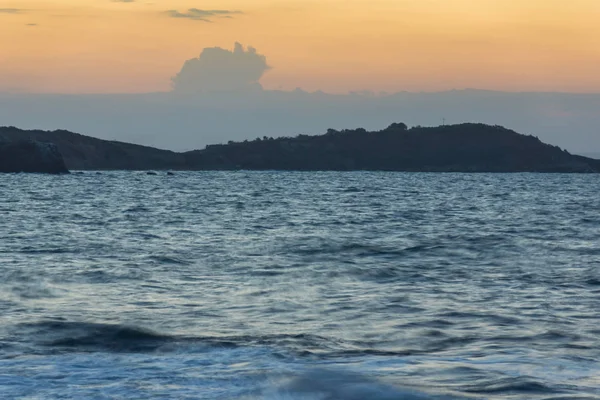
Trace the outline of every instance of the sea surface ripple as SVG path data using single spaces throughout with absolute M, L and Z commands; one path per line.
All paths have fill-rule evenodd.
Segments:
M 458 399 L 600 399 L 600 178 L 596 175 L 542 174 L 435 174 L 368 172 L 257 172 L 235 171 L 147 175 L 141 172 L 89 172 L 60 176 L 0 174 L 0 398 L 4 399 Z

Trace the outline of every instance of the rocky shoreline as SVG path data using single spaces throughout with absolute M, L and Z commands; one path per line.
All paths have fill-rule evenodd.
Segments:
M 29 140 L 24 139 L 11 142 L 0 142 L 0 172 L 7 173 L 41 173 L 60 174 L 69 173 L 63 158 L 56 145 L 52 143 Z

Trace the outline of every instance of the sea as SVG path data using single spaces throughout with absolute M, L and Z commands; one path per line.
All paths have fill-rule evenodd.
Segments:
M 491 399 L 600 399 L 600 176 L 571 174 L 456 174 L 452 173 L 224 171 L 216 172 L 87 172 L 66 175 L 0 174 L 0 399 L 283 399 L 294 400 Z

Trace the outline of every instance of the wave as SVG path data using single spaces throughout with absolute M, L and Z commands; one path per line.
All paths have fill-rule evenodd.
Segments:
M 600 278 L 594 278 L 596 277 L 592 278 L 591 278 L 585 281 L 586 284 L 590 286 L 600 286 Z
M 356 243 L 348 243 L 346 244 L 324 244 L 320 246 L 310 247 L 301 247 L 293 250 L 296 254 L 308 256 L 321 255 L 351 254 L 357 257 L 386 256 L 405 256 L 413 254 L 419 254 L 430 251 L 444 248 L 444 245 L 419 245 L 397 248 L 378 245 L 372 245 Z
M 59 296 L 60 290 L 45 281 L 32 281 L 28 283 L 20 283 L 7 286 L 11 293 L 17 296 L 21 299 L 31 300 L 32 299 L 37 299 L 54 298 Z
M 162 255 L 153 255 L 149 257 L 149 261 L 150 260 L 159 264 L 185 265 L 191 265 L 191 262 L 187 260 L 180 258 L 176 256 Z
M 37 247 L 27 246 L 20 249 L 19 252 L 25 254 L 57 254 L 76 253 L 80 251 L 74 248 L 56 247 L 47 247 L 49 248 Z
M 284 377 L 279 382 L 264 390 L 258 398 L 269 400 L 280 400 L 284 399 L 295 400 L 361 400 L 365 399 L 378 400 L 427 400 L 436 399 L 440 400 L 459 399 L 458 397 L 447 394 L 430 394 L 414 389 L 403 388 L 381 382 L 375 379 L 367 377 L 357 373 L 344 371 L 335 371 L 327 369 L 309 369 L 293 376 Z
M 201 346 L 207 348 L 229 348 L 259 346 L 267 346 L 277 348 L 284 348 L 295 355 L 314 356 L 321 354 L 330 354 L 351 348 L 351 344 L 317 335 L 303 334 L 242 335 L 236 336 L 191 336 L 160 333 L 153 330 L 141 327 L 123 324 L 67 321 L 60 319 L 18 325 L 19 335 L 32 343 L 36 343 L 42 347 L 58 349 L 65 351 L 109 352 L 150 352 L 158 350 L 168 351 L 183 346 Z
M 45 321 L 37 323 L 24 325 L 30 330 L 31 338 L 46 347 L 68 348 L 80 350 L 85 350 L 129 352 L 149 351 L 154 350 L 174 340 L 172 336 L 157 333 L 148 329 L 131 326 L 116 324 L 58 321 Z
M 508 377 L 486 382 L 481 382 L 476 385 L 470 387 L 462 390 L 468 393 L 487 394 L 501 393 L 506 394 L 526 394 L 530 395 L 543 394 L 560 394 L 562 391 L 539 382 L 527 377 Z

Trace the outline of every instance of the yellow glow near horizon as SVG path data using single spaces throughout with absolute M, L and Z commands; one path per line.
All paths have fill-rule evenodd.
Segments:
M 553 91 L 600 92 L 600 23 L 600 2 L 596 0 L 280 0 L 229 0 L 213 1 L 165 0 L 124 2 L 107 0 L 10 0 L 0 10 L 0 90 L 39 92 L 144 92 L 170 89 L 170 79 L 187 59 L 198 56 L 203 48 L 217 46 L 231 49 L 235 41 L 256 47 L 274 67 L 260 81 L 267 88 L 322 90 L 332 92 L 359 90 L 386 91 L 427 91 L 468 88 L 478 88 L 517 91 Z M 188 8 L 239 10 L 232 18 L 214 18 L 212 23 L 167 16 L 166 10 L 185 12 Z

